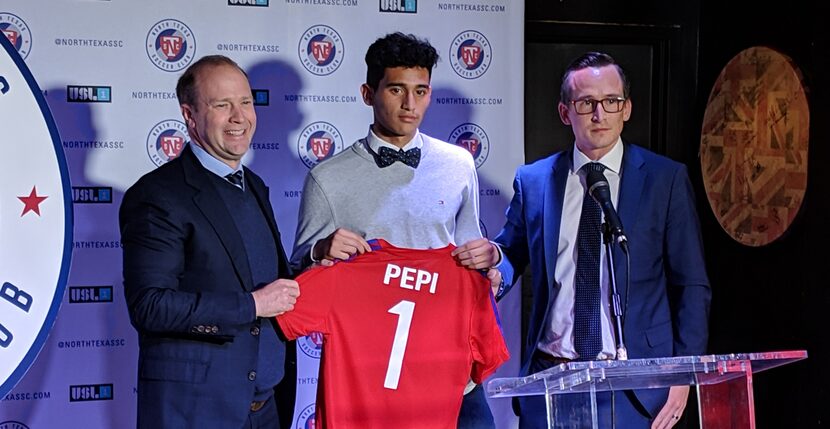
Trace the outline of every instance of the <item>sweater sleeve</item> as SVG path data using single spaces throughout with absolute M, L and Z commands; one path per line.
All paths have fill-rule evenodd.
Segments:
M 290 263 L 293 269 L 298 272 L 312 264 L 310 253 L 312 247 L 318 240 L 326 237 L 335 230 L 335 223 L 332 208 L 325 193 L 311 171 L 305 179 L 302 197 L 299 209 L 297 227 L 293 252 Z
M 482 236 L 480 225 L 479 206 L 479 188 L 478 179 L 474 163 L 471 157 L 467 157 L 464 171 L 468 172 L 467 181 L 468 185 L 465 190 L 460 209 L 456 216 L 456 222 L 455 239 L 456 245 L 462 245 L 474 239 L 481 238 Z

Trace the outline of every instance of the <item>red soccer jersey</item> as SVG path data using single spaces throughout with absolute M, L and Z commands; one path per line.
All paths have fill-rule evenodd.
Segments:
M 323 350 L 318 395 L 316 421 L 323 428 L 455 428 L 465 386 L 469 378 L 479 383 L 509 358 L 488 281 L 481 273 L 459 266 L 451 255 L 454 246 L 431 250 L 417 250 L 396 248 L 381 240 L 371 241 L 375 250 L 332 266 L 311 269 L 298 277 L 301 294 L 294 309 L 276 318 L 287 338 L 292 339 L 317 331 L 323 334 Z

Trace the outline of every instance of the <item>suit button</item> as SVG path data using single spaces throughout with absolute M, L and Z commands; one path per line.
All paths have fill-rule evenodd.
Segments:
M 248 374 L 248 378 L 250 381 L 254 381 L 256 378 L 256 372 L 254 371 L 250 371 Z
M 260 328 L 257 326 L 253 326 L 250 331 L 251 335 L 256 336 L 258 336 L 260 333 Z
M 197 327 L 197 331 L 200 333 L 204 333 L 205 331 L 205 327 L 204 325 L 200 325 Z
M 211 331 L 213 334 L 217 334 L 219 331 L 219 330 L 218 326 L 213 326 L 211 327 Z

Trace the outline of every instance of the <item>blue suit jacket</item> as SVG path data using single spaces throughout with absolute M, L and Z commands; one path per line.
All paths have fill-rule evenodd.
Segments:
M 138 428 L 240 428 L 247 417 L 254 394 L 253 370 L 257 368 L 260 329 L 275 329 L 273 322 L 256 319 L 253 299 L 250 294 L 254 286 L 244 244 L 231 216 L 210 178 L 191 150 L 187 146 L 181 156 L 144 176 L 126 192 L 120 210 L 125 295 L 131 320 L 139 335 L 138 396 Z M 246 184 L 255 195 L 271 229 L 278 251 L 274 258 L 279 261 L 279 277 L 288 278 L 290 273 L 268 196 L 268 189 L 257 175 L 245 169 Z M 291 410 L 281 411 L 282 418 L 291 418 Z M 287 400 L 293 409 L 293 391 L 290 398 L 278 398 Z M 293 388 L 292 378 L 286 382 Z
M 630 292 L 625 289 L 626 269 L 624 256 L 617 245 L 614 252 L 615 271 L 618 289 L 625 308 L 624 337 L 630 358 L 664 357 L 703 354 L 706 350 L 708 331 L 708 314 L 711 293 L 705 269 L 699 223 L 696 212 L 693 192 L 685 166 L 636 146 L 625 144 L 617 209 L 629 241 L 631 264 Z M 547 311 L 557 296 L 560 287 L 554 282 L 554 276 L 566 179 L 571 165 L 571 152 L 561 152 L 519 168 L 514 181 L 514 196 L 508 209 L 505 227 L 495 240 L 502 248 L 505 258 L 500 267 L 504 279 L 511 285 L 521 276 L 527 265 L 531 266 L 533 296 L 521 372 L 526 375 L 532 353 L 541 337 Z M 638 399 L 654 417 L 665 401 L 666 390 L 636 391 Z

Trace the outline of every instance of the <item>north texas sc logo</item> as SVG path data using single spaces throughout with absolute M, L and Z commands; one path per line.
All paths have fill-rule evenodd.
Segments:
M 483 165 L 489 155 L 490 147 L 490 143 L 486 133 L 481 127 L 473 123 L 465 123 L 455 128 L 451 133 L 448 140 L 451 143 L 464 148 L 471 153 L 475 161 L 476 169 Z
M 301 37 L 298 48 L 298 55 L 301 63 L 311 73 L 319 76 L 328 75 L 332 73 L 338 69 L 342 62 L 344 57 L 344 44 L 339 34 L 331 27 L 323 25 L 316 25 L 305 31 Z
M 313 359 L 320 359 L 322 353 L 323 339 L 323 334 L 318 332 L 313 332 L 307 336 L 301 337 L 297 340 L 297 345 L 304 354 Z
M 195 37 L 189 27 L 180 21 L 173 19 L 167 19 L 158 22 L 148 32 L 145 45 L 148 56 L 155 66 L 162 70 L 169 72 L 177 72 L 188 66 L 194 58 L 196 49 Z
M 480 77 L 486 72 L 490 65 L 492 58 L 492 50 L 489 42 L 484 35 L 476 31 L 469 30 L 461 33 L 455 37 L 451 45 L 449 54 L 451 66 L 456 73 L 463 78 L 468 79 L 475 79 Z
M 24 60 L 27 57 L 31 49 L 32 37 L 29 29 L 27 25 L 22 19 L 15 15 L 10 13 L 0 13 L 0 29 L 5 37 Z
M 316 404 L 312 403 L 304 408 L 299 414 L 296 423 L 295 428 L 300 429 L 315 429 L 317 425 L 316 424 L 316 411 L 315 413 Z
M 338 130 L 332 125 L 326 122 L 314 122 L 303 129 L 298 140 L 297 147 L 299 157 L 308 168 L 312 168 L 320 162 L 331 157 L 343 149 L 343 142 L 342 137 Z
M 0 192 L 0 398 L 5 397 L 26 372 L 43 346 L 55 320 L 64 293 L 70 262 L 72 239 L 72 207 L 69 177 L 60 137 L 42 92 L 7 34 L 0 38 L 0 145 L 4 154 L 0 166 L 3 176 Z M 11 428 L 17 422 L 3 422 Z
M 18 421 L 3 421 L 5 422 L 0 422 L 0 429 L 28 429 L 30 428 L 26 425 Z
M 181 153 L 185 145 L 189 140 L 186 126 L 183 122 L 176 120 L 166 120 L 155 124 L 148 135 L 146 145 L 149 158 L 156 166 L 160 166 L 173 159 L 177 158 Z

